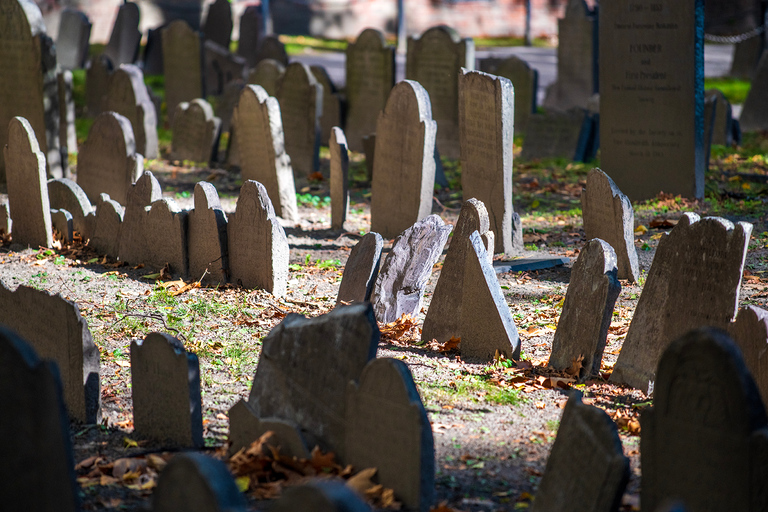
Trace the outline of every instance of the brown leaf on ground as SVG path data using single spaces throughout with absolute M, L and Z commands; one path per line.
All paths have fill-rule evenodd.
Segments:
M 438 506 L 431 509 L 430 512 L 463 512 L 463 511 L 449 507 L 447 501 L 442 501 Z
M 564 370 L 566 374 L 572 377 L 578 377 L 583 365 L 582 363 L 584 359 L 583 353 L 577 357 L 572 359 L 571 366 Z
M 665 218 L 656 218 L 651 220 L 648 227 L 656 229 L 671 228 L 677 225 L 678 220 L 669 219 Z
M 630 435 L 640 435 L 639 411 L 635 410 L 619 409 L 614 412 L 609 414 L 620 429 L 625 431 Z
M 400 345 L 407 344 L 412 344 L 420 340 L 421 335 L 421 331 L 418 326 L 417 320 L 409 314 L 404 314 L 399 318 L 393 322 L 379 326 L 382 341 L 387 341 L 391 343 Z
M 424 344 L 424 348 L 427 348 L 441 353 L 458 352 L 461 340 L 459 337 L 452 337 L 444 343 L 441 343 L 434 339 Z

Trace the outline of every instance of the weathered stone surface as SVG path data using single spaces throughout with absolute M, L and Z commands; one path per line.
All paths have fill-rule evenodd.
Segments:
M 147 32 L 147 40 L 142 57 L 143 61 L 143 71 L 145 75 L 163 75 L 163 69 L 162 36 L 162 31 L 169 25 L 166 23 L 154 28 L 150 28 Z
M 258 63 L 257 58 L 257 49 L 259 41 L 265 34 L 264 25 L 264 21 L 260 13 L 260 6 L 256 5 L 249 5 L 242 14 L 239 21 L 239 36 L 237 54 L 246 59 L 248 66 L 252 68 Z
M 273 512 L 291 512 L 299 510 L 310 510 L 328 512 L 370 512 L 371 508 L 363 499 L 348 486 L 338 482 L 317 480 L 309 483 L 288 488 L 273 504 L 271 510 Z
M 104 112 L 95 119 L 88 136 L 78 155 L 78 163 L 77 182 L 90 200 L 96 202 L 100 194 L 105 193 L 121 204 L 127 204 L 129 188 L 143 172 L 143 156 L 137 153 L 133 128 L 129 119 L 115 112 Z
M 752 85 L 743 106 L 739 120 L 742 131 L 746 133 L 768 129 L 768 95 L 765 94 L 765 90 L 768 85 L 768 52 L 764 52 L 761 57 L 754 77 L 752 81 Z
M 599 373 L 606 341 L 615 303 L 622 288 L 617 278 L 617 268 L 616 255 L 612 247 L 606 242 L 600 239 L 591 239 L 582 249 L 571 271 L 570 281 L 552 344 L 552 350 L 548 365 L 560 370 L 570 369 L 573 363 L 581 358 L 581 369 L 577 377 L 583 380 Z
M 50 212 L 53 232 L 56 234 L 56 239 L 61 241 L 64 244 L 68 244 L 73 241 L 74 229 L 73 227 L 72 216 L 69 212 L 63 209 L 51 209 Z
M 213 110 L 210 104 L 205 100 L 198 98 L 189 103 L 184 102 L 177 105 L 172 127 L 172 137 L 171 158 L 177 160 L 190 160 L 194 162 L 203 162 L 207 163 L 215 160 L 215 146 L 218 141 L 218 132 L 221 120 L 213 115 Z
M 372 181 L 374 162 L 375 151 L 376 137 L 375 132 L 370 134 L 362 138 L 362 144 L 364 149 L 365 161 L 366 169 L 369 181 Z
M 249 288 L 257 288 L 266 290 L 279 297 L 286 293 L 288 276 L 289 248 L 285 233 L 276 216 L 265 187 L 259 182 L 246 180 L 241 188 L 235 214 L 230 216 L 227 229 L 230 276 L 231 282 Z
M 735 225 L 725 219 L 714 217 L 701 219 L 694 213 L 684 213 L 679 222 L 668 235 L 662 235 L 641 296 L 610 380 L 614 382 L 625 383 L 649 393 L 654 389 L 656 365 L 667 346 L 675 339 L 692 329 L 704 326 L 726 328 L 736 313 L 744 262 L 752 225 L 741 221 Z
M 323 95 L 322 112 L 319 120 L 321 145 L 326 143 L 331 137 L 331 132 L 333 128 L 342 126 L 341 109 L 342 108 L 340 96 L 337 89 L 331 80 L 325 68 L 319 65 L 315 65 L 310 67 L 311 72 L 323 90 Z
M 120 247 L 123 221 L 125 213 L 124 207 L 115 201 L 110 199 L 107 194 L 101 194 L 96 203 L 96 213 L 88 216 L 86 220 L 89 224 L 90 238 L 90 246 L 94 248 L 99 254 L 106 254 L 116 258 L 120 253 Z
M 68 70 L 84 68 L 88 54 L 90 37 L 92 25 L 89 19 L 83 12 L 69 8 L 65 8 L 61 13 L 59 21 L 58 36 L 56 41 L 57 55 L 57 59 L 61 68 Z
M 7 201 L 3 201 L 5 202 L 0 203 L 0 234 L 7 235 L 11 233 L 11 229 L 12 221 L 11 221 L 9 209 Z
M 191 278 L 208 285 L 223 284 L 227 282 L 228 257 L 227 226 L 227 217 L 223 210 L 215 187 L 210 183 L 204 181 L 196 183 L 194 191 L 194 209 L 188 213 L 188 245 L 189 271 Z
M 513 55 L 505 58 L 488 58 L 480 61 L 480 70 L 497 76 L 507 78 L 512 82 L 514 89 L 514 129 L 517 134 L 525 133 L 529 117 L 537 111 L 538 71 L 530 66 L 525 60 Z
M 60 144 L 60 123 L 62 116 L 59 95 L 59 75 L 60 69 L 57 64 L 56 49 L 53 41 L 48 35 L 41 33 L 38 38 L 41 54 L 41 68 L 43 80 L 43 101 L 45 132 L 44 138 L 38 134 L 38 140 L 41 145 L 41 150 L 45 153 L 48 176 L 52 178 L 70 177 L 68 165 L 67 151 L 66 147 Z
M 39 356 L 57 363 L 62 385 L 64 401 L 71 418 L 82 423 L 99 423 L 101 419 L 100 402 L 101 394 L 99 376 L 99 350 L 93 342 L 87 323 L 81 316 L 77 304 L 57 295 L 50 295 L 48 292 L 21 285 L 13 292 L 0 280 L 0 323 L 18 334 L 27 341 Z
M 3 412 L 3 417 L 14 421 L 0 421 L 0 435 L 13 442 L 5 442 L 0 445 L 0 456 L 4 462 L 0 467 L 0 491 L 3 497 L 3 508 L 10 510 L 32 510 L 44 512 L 76 512 L 80 510 L 79 497 L 79 487 L 75 482 L 74 461 L 68 421 L 64 405 L 58 369 L 55 363 L 39 358 L 31 346 L 15 333 L 4 327 L 0 327 L 0 408 Z
M 587 239 L 599 238 L 607 242 L 615 251 L 617 260 L 618 278 L 636 282 L 640 275 L 637 252 L 634 243 L 634 212 L 631 202 L 619 189 L 610 177 L 600 169 L 594 168 L 588 174 L 586 188 L 582 190 L 581 199 L 583 223 L 585 234 Z
M 353 382 L 349 384 L 347 400 L 346 462 L 358 468 L 376 467 L 379 483 L 394 490 L 395 495 L 409 509 L 427 512 L 433 504 L 435 468 L 434 442 L 430 423 L 408 366 L 397 359 L 383 358 L 373 360 L 367 364 L 361 375 L 359 385 Z
M 285 71 L 285 66 L 279 62 L 273 59 L 264 59 L 257 64 L 249 73 L 247 82 L 248 84 L 259 85 L 266 91 L 269 96 L 276 96 L 277 85 L 282 78 Z
M 159 269 L 169 265 L 172 273 L 177 273 L 183 276 L 188 276 L 187 228 L 188 212 L 180 209 L 173 199 L 167 198 L 162 198 L 151 204 L 151 207 L 144 220 L 144 230 L 143 244 L 145 244 L 145 259 L 141 262 Z
M 126 2 L 119 6 L 117 15 L 109 41 L 104 50 L 104 54 L 117 66 L 124 64 L 131 64 L 135 62 L 138 56 L 141 38 L 142 36 L 139 30 L 140 14 L 139 8 L 136 3 Z
M 408 37 L 406 68 L 406 78 L 417 82 L 423 86 L 431 99 L 434 118 L 439 127 L 437 134 L 437 146 L 441 155 L 453 158 L 460 158 L 458 117 L 459 119 L 459 105 L 458 78 L 461 68 L 474 69 L 474 43 L 472 39 L 461 39 L 457 31 L 445 26 L 439 26 L 428 29 L 420 38 Z
M 329 142 L 331 175 L 330 180 L 331 208 L 331 225 L 332 229 L 344 229 L 344 225 L 349 207 L 348 173 L 349 161 L 348 148 L 345 135 L 341 128 L 333 127 Z
M 246 64 L 245 59 L 230 52 L 228 48 L 219 45 L 212 41 L 205 41 L 203 45 L 204 57 L 204 79 L 206 96 L 218 96 L 223 94 L 225 86 L 230 82 L 244 79 Z
M 85 90 L 87 113 L 89 117 L 94 117 L 106 110 L 108 88 L 114 68 L 112 63 L 106 55 L 102 54 L 89 60 L 86 72 L 86 85 Z
M 565 112 L 553 111 L 531 115 L 528 122 L 526 135 L 520 156 L 521 160 L 527 160 L 547 158 L 564 158 L 576 161 L 585 161 L 591 158 L 589 144 L 593 126 L 593 117 L 585 109 L 575 108 Z
M 245 85 L 244 80 L 235 80 L 226 84 L 223 92 L 216 103 L 215 108 L 215 115 L 221 119 L 221 134 L 229 133 L 231 141 L 233 135 L 232 128 L 232 119 L 234 110 L 238 104 L 239 98 Z
M 743 306 L 739 311 L 735 321 L 728 325 L 727 332 L 741 350 L 746 365 L 756 384 L 765 405 L 768 394 L 768 311 L 754 306 Z
M 717 107 L 715 113 L 712 128 L 711 144 L 725 145 L 729 146 L 734 142 L 733 137 L 733 128 L 734 122 L 731 104 L 719 89 L 710 89 L 705 92 L 705 99 L 716 98 Z
M 165 96 L 169 121 L 173 121 L 177 105 L 183 102 L 190 102 L 195 99 L 204 97 L 202 66 L 202 48 L 201 35 L 195 31 L 183 20 L 175 20 L 164 29 L 162 39 L 165 82 Z
M 383 241 L 382 236 L 374 232 L 369 232 L 352 248 L 345 266 L 337 297 L 336 305 L 358 302 L 370 301 L 379 270 Z
M 641 416 L 641 464 L 642 468 L 641 497 L 643 509 L 654 510 L 666 500 L 682 500 L 689 510 L 764 510 L 768 505 L 768 497 L 764 491 L 764 476 L 768 470 L 765 455 L 768 451 L 768 420 L 757 389 L 736 346 L 722 331 L 708 328 L 688 333 L 671 344 L 664 352 L 659 361 L 653 407 L 645 409 Z
M 452 226 L 445 224 L 438 215 L 431 215 L 417 222 L 395 238 L 392 248 L 382 264 L 376 283 L 373 298 L 377 321 L 384 323 L 393 322 L 403 315 L 408 314 L 415 318 L 420 311 L 423 294 L 426 284 L 452 230 Z
M 205 38 L 223 47 L 228 49 L 230 45 L 233 26 L 232 12 L 232 8 L 229 0 L 217 0 L 209 5 L 202 31 Z
M 375 165 L 371 190 L 371 230 L 379 233 L 386 238 L 393 238 L 413 224 L 429 215 L 431 211 L 435 177 L 434 147 L 437 124 L 432 118 L 429 94 L 418 82 L 406 80 L 397 84 L 392 90 L 385 109 L 379 115 L 376 133 Z
M 90 235 L 86 219 L 88 215 L 93 212 L 93 208 L 85 193 L 78 184 L 66 178 L 62 178 L 48 181 L 47 186 L 50 208 L 55 209 L 63 209 L 67 211 L 72 215 L 73 223 L 73 229 L 81 234 L 85 241 Z
M 4 148 L 9 209 L 13 220 L 13 242 L 34 248 L 52 246 L 52 231 L 48 193 L 46 184 L 45 157 L 41 151 L 31 125 L 25 118 L 16 117 L 11 120 L 8 129 L 8 143 Z
M 121 65 L 110 78 L 105 110 L 113 111 L 126 117 L 132 125 L 136 144 L 136 152 L 149 159 L 158 158 L 157 120 L 155 107 L 149 95 L 141 70 L 134 65 Z
M 758 37 L 751 37 L 745 41 L 735 44 L 729 76 L 750 81 L 754 78 L 761 57 L 766 47 L 764 38 Z
M 143 263 L 148 259 L 149 249 L 146 243 L 146 226 L 148 213 L 146 208 L 162 198 L 161 188 L 156 178 L 149 171 L 145 171 L 133 185 L 128 192 L 119 239 L 119 259 L 134 264 Z
M 78 153 L 75 121 L 75 106 L 73 96 L 73 76 L 71 71 L 66 70 L 58 73 L 57 77 L 59 108 L 59 146 L 62 159 L 70 153 Z
M 284 455 L 307 459 L 311 456 L 305 441 L 296 427 L 289 422 L 275 418 L 261 419 L 256 416 L 248 402 L 240 399 L 229 411 L 230 432 L 228 439 L 230 443 L 230 454 L 234 454 L 241 449 L 245 448 L 268 432 L 272 432 L 270 444 L 279 447 L 280 453 Z
M 567 510 L 578 512 L 612 512 L 618 510 L 629 478 L 629 460 L 624 455 L 616 424 L 603 409 L 582 403 L 582 393 L 573 389 L 564 409 L 554 444 L 532 508 L 532 512 Z

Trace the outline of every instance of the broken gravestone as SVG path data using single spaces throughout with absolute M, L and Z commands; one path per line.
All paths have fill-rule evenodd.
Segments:
M 189 273 L 192 278 L 206 285 L 224 285 L 227 281 L 228 262 L 227 223 L 227 217 L 222 208 L 216 188 L 210 183 L 202 181 L 195 184 L 194 195 L 194 209 L 188 213 L 188 245 Z
M 67 211 L 72 215 L 73 223 L 73 229 L 81 234 L 84 241 L 91 237 L 86 218 L 94 211 L 90 201 L 80 186 L 72 180 L 66 178 L 62 178 L 48 181 L 47 185 L 50 207 L 53 209 L 62 209 Z
M 331 226 L 332 229 L 339 230 L 344 229 L 344 225 L 347 215 L 349 207 L 348 173 L 349 161 L 348 148 L 344 132 L 338 127 L 333 127 L 329 141 L 330 161 Z
M 745 362 L 756 383 L 765 404 L 768 397 L 768 311 L 754 306 L 744 306 L 739 311 L 735 321 L 728 325 L 727 331 L 741 350 Z
M 370 506 L 349 486 L 340 482 L 316 479 L 305 484 L 288 487 L 273 504 L 270 508 L 270 512 L 318 511 L 329 512 L 371 512 Z
M 214 116 L 212 107 L 207 101 L 197 98 L 188 103 L 184 102 L 177 105 L 172 125 L 171 160 L 189 160 L 193 162 L 208 163 L 215 160 L 216 146 L 218 139 L 218 133 L 221 122 L 219 118 Z
M 124 116 L 131 122 L 136 143 L 136 152 L 149 159 L 158 158 L 157 116 L 154 104 L 150 98 L 141 70 L 137 67 L 132 65 L 122 65 L 110 76 L 105 110 L 113 111 Z
M 382 236 L 374 232 L 368 232 L 352 249 L 345 265 L 337 297 L 336 305 L 358 302 L 370 301 L 376 279 L 378 275 L 383 243 Z

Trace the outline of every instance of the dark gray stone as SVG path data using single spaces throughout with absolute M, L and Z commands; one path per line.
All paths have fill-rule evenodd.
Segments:
M 47 186 L 50 208 L 55 209 L 62 209 L 67 211 L 71 214 L 73 222 L 73 229 L 81 234 L 83 240 L 87 240 L 90 236 L 86 219 L 88 215 L 93 212 L 93 208 L 84 191 L 74 182 L 65 178 L 48 181 Z
M 113 64 L 107 56 L 102 54 L 91 59 L 87 65 L 85 93 L 86 99 L 86 110 L 89 117 L 95 117 L 107 109 L 107 97 L 109 84 L 113 71 Z
M 525 133 L 529 117 L 537 111 L 538 71 L 530 66 L 526 61 L 514 55 L 504 58 L 488 58 L 480 61 L 480 70 L 491 74 L 509 79 L 514 87 L 514 129 L 517 134 Z
M 270 512 L 293 512 L 298 510 L 332 512 L 370 512 L 371 508 L 358 494 L 349 487 L 340 482 L 316 480 L 309 483 L 288 488 L 270 508 Z
M 349 206 L 348 173 L 349 162 L 348 147 L 344 132 L 339 127 L 333 127 L 329 141 L 330 161 L 330 169 L 331 173 L 330 180 L 331 208 L 331 228 L 339 230 L 344 229 Z
M 742 42 L 735 44 L 732 62 L 729 76 L 741 79 L 749 80 L 753 79 L 762 55 L 766 47 L 765 38 L 758 36 L 752 37 Z
M 110 77 L 105 110 L 113 111 L 124 116 L 131 122 L 136 143 L 136 152 L 149 159 L 158 158 L 157 116 L 154 104 L 150 97 L 140 69 L 132 65 L 121 65 Z
M 164 67 L 163 62 L 162 37 L 162 32 L 167 27 L 167 23 L 153 29 L 149 29 L 147 33 L 147 40 L 142 58 L 143 68 L 144 75 L 162 75 Z
M 240 400 L 230 409 L 228 415 L 231 428 L 229 433 L 230 451 L 231 455 L 248 446 L 267 432 L 271 432 L 273 445 L 279 448 L 280 454 L 301 459 L 310 459 L 311 455 L 305 441 L 296 427 L 289 422 L 275 418 L 261 419 L 256 415 L 246 400 Z
M 89 46 L 89 42 L 92 25 L 88 18 L 83 12 L 69 8 L 65 8 L 61 13 L 59 22 L 58 35 L 56 42 L 57 54 L 57 59 L 61 68 L 68 70 L 84 68 L 88 56 Z
M 287 67 L 289 64 L 289 59 L 284 45 L 276 35 L 270 35 L 259 39 L 256 49 L 253 55 L 246 55 L 249 67 L 255 67 L 261 60 L 268 59 L 272 59 L 277 61 Z
M 259 40 L 264 37 L 265 33 L 264 20 L 260 13 L 260 6 L 255 5 L 251 5 L 246 7 L 240 18 L 239 25 L 239 37 L 237 54 L 245 58 L 249 67 L 253 67 L 258 64 L 257 57 L 257 51 Z
M 728 325 L 727 332 L 741 350 L 746 365 L 754 379 L 765 405 L 768 395 L 768 311 L 754 306 L 743 306 L 739 311 L 735 321 Z
M 714 117 L 712 128 L 711 144 L 730 146 L 733 144 L 733 126 L 734 122 L 731 104 L 719 89 L 710 89 L 704 92 L 707 99 L 715 96 L 717 106 Z
M 189 272 L 191 277 L 207 285 L 222 285 L 227 282 L 228 260 L 227 217 L 223 210 L 215 187 L 210 183 L 203 181 L 196 183 L 194 191 L 194 209 L 188 213 L 188 244 Z
M 172 124 L 171 160 L 189 160 L 193 162 L 209 163 L 215 160 L 216 146 L 221 120 L 213 115 L 213 110 L 210 104 L 199 97 L 189 103 L 183 102 L 177 105 Z
M 246 63 L 244 59 L 230 52 L 227 48 L 220 46 L 212 41 L 205 41 L 203 47 L 205 68 L 204 72 L 205 86 L 205 91 L 208 96 L 220 96 L 224 91 L 227 84 L 236 80 L 243 80 L 245 75 Z
M 575 161 L 585 161 L 589 159 L 589 141 L 593 124 L 593 117 L 585 109 L 575 108 L 565 112 L 551 111 L 530 116 L 520 156 L 521 160 L 527 160 L 547 158 L 563 158 Z
M 172 123 L 177 105 L 183 102 L 190 102 L 195 99 L 204 97 L 202 65 L 202 39 L 200 33 L 196 32 L 184 20 L 174 20 L 163 31 L 162 41 L 165 83 L 165 99 L 169 119 Z
M 134 264 L 143 263 L 148 259 L 148 248 L 146 244 L 146 228 L 148 213 L 146 208 L 162 198 L 160 184 L 150 171 L 145 171 L 129 189 L 118 241 L 119 245 L 118 254 L 120 260 Z M 99 214 L 101 205 L 97 205 L 97 214 Z M 100 224 L 101 215 L 97 215 Z M 114 220 L 114 216 L 110 215 L 110 219 Z
M 107 254 L 116 259 L 120 253 L 120 247 L 123 221 L 125 212 L 124 207 L 115 201 L 110 199 L 107 194 L 102 194 L 96 203 L 96 214 L 90 214 L 86 219 L 89 225 L 90 239 L 90 246 L 100 254 Z
M 768 96 L 765 92 L 766 87 L 768 87 L 768 52 L 764 52 L 758 64 L 752 84 L 742 109 L 739 121 L 742 131 L 746 133 L 759 131 L 768 129 Z
M 0 234 L 4 235 L 8 235 L 11 233 L 11 229 L 12 221 L 11 221 L 9 209 L 7 201 L 0 203 Z
M 309 67 L 318 84 L 323 87 L 323 100 L 322 113 L 319 120 L 321 145 L 325 145 L 330 140 L 331 132 L 334 127 L 342 127 L 342 106 L 340 96 L 335 86 L 331 80 L 325 68 L 319 65 Z
M 570 259 L 566 257 L 534 257 L 530 258 L 524 258 L 508 261 L 494 261 L 493 266 L 496 273 L 501 273 L 539 270 L 561 266 L 570 263 Z
M 126 2 L 119 6 L 117 15 L 108 44 L 103 51 L 117 67 L 123 64 L 133 64 L 136 60 L 138 56 L 142 34 L 139 30 L 140 14 L 139 8 L 136 3 Z
M 43 99 L 45 130 L 44 143 L 40 144 L 44 149 L 48 176 L 52 178 L 70 177 L 68 166 L 68 153 L 65 145 L 60 144 L 61 133 L 60 128 L 60 122 L 63 115 L 61 111 L 59 77 L 60 68 L 57 63 L 56 50 L 53 40 L 47 34 L 40 34 L 38 40 L 40 45 L 43 82 Z M 43 137 L 38 135 L 39 142 L 43 142 Z
M 72 216 L 69 212 L 63 209 L 51 209 L 50 211 L 52 226 L 55 235 L 55 239 L 60 241 L 64 245 L 72 243 L 74 232 Z
M 230 47 L 231 37 L 233 27 L 232 8 L 229 0 L 217 0 L 209 5 L 202 31 L 206 40 L 211 41 L 227 49 Z
M 249 73 L 247 82 L 248 84 L 259 85 L 266 91 L 269 96 L 276 96 L 277 85 L 283 77 L 285 70 L 285 66 L 276 60 L 270 59 L 264 59 L 257 64 Z
M 376 137 L 375 133 L 370 134 L 362 138 L 362 145 L 364 149 L 365 161 L 366 169 L 369 181 L 373 181 L 372 180 L 374 164 Z M 437 160 L 436 163 L 437 166 Z
M 379 270 L 383 241 L 382 236 L 374 232 L 368 232 L 352 249 L 345 266 L 337 297 L 336 305 L 358 302 L 370 301 Z

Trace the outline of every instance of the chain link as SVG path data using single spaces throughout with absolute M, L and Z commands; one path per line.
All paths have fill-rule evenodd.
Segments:
M 765 26 L 761 25 L 743 34 L 732 36 L 719 36 L 708 34 L 704 34 L 704 39 L 711 42 L 731 44 L 740 43 L 757 36 L 761 34 L 765 31 Z

